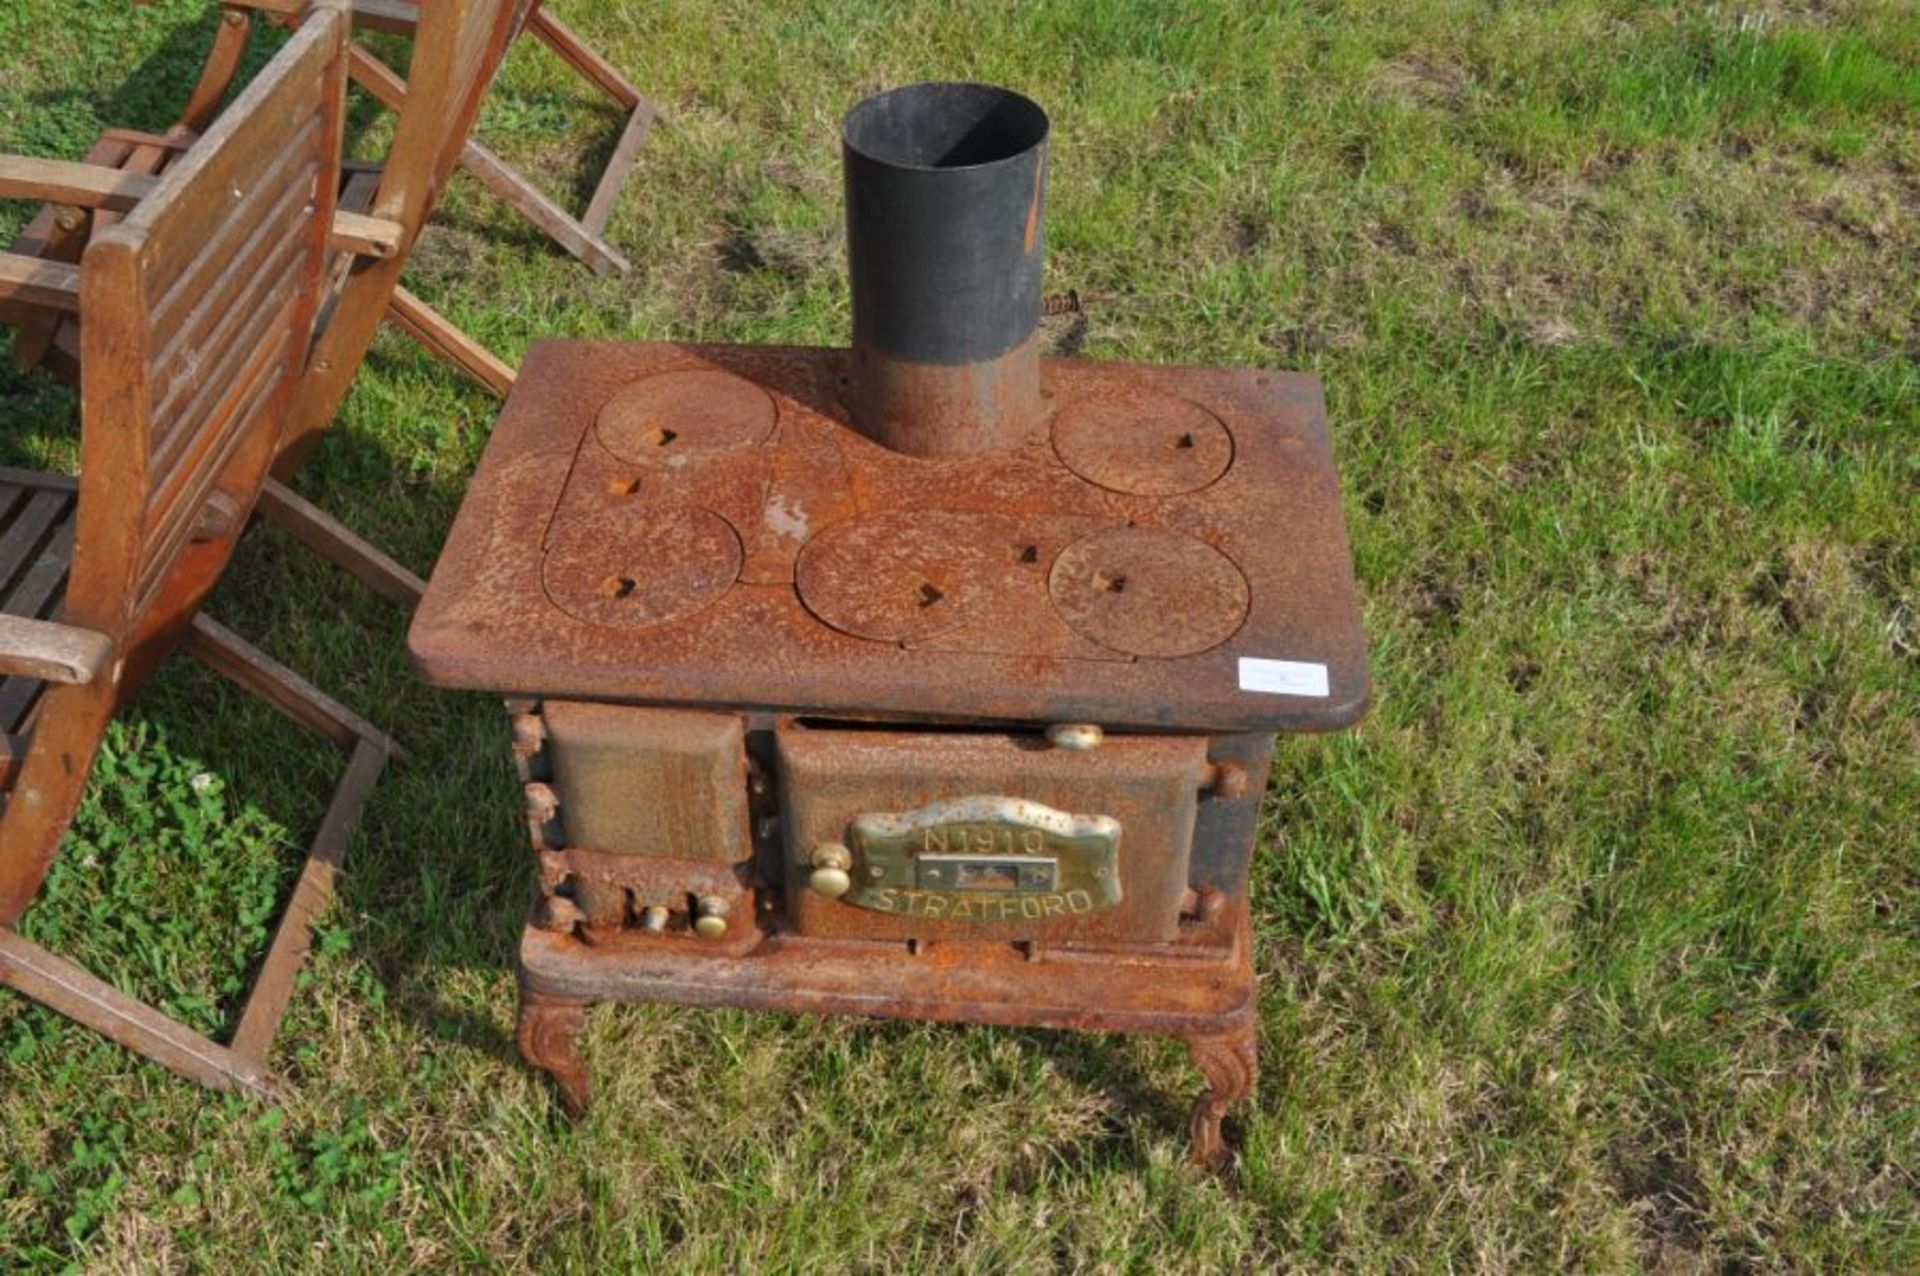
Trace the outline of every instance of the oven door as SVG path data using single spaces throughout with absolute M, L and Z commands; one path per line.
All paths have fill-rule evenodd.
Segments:
M 787 721 L 776 729 L 783 821 L 786 899 L 791 922 L 802 935 L 864 939 L 1169 941 L 1176 937 L 1186 892 L 1198 794 L 1208 774 L 1205 736 L 1115 736 L 1084 752 L 1052 747 L 1042 735 Z

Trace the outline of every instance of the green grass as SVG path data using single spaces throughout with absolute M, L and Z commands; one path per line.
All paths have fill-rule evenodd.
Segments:
M 1920 1265 L 1920 933 L 1920 13 L 1912 3 L 1718 6 L 1040 2 L 915 6 L 556 0 L 557 8 L 668 107 L 611 227 L 634 273 L 595 280 L 463 178 L 409 270 L 415 289 L 509 358 L 543 335 L 840 343 L 847 336 L 834 123 L 858 95 L 915 77 L 980 77 L 1032 91 L 1056 119 L 1049 287 L 1088 299 L 1085 330 L 1053 333 L 1087 355 L 1308 368 L 1326 379 L 1373 650 L 1378 704 L 1359 731 L 1282 748 L 1255 868 L 1265 1072 L 1234 1174 L 1210 1178 L 1184 1165 L 1185 1060 L 1167 1043 L 648 1008 L 596 1011 L 585 1044 L 603 1091 L 590 1119 L 570 1126 L 512 1056 L 510 955 L 531 880 L 497 705 L 429 691 L 406 671 L 403 619 L 268 531 L 249 540 L 211 610 L 403 737 L 416 758 L 382 782 L 278 1051 L 295 1093 L 275 1110 L 205 1094 L 10 995 L 0 995 L 0 1268 L 1044 1268 L 1913 1269 Z M 31 932 L 198 1024 L 222 1029 L 339 763 L 329 750 L 177 660 L 118 732 Z M 181 101 L 211 29 L 205 0 L 19 0 L 0 11 L 0 149 L 74 157 L 101 124 L 164 126 Z M 399 339 L 383 337 L 302 487 L 422 570 L 431 565 L 495 408 Z M 541 48 L 516 49 L 481 123 L 487 140 L 571 200 L 618 124 Z M 10 458 L 70 464 L 72 399 L 41 378 L 0 371 L 0 434 Z

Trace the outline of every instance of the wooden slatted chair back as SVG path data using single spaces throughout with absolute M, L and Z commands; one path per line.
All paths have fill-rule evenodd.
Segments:
M 50 686 L 40 701 L 19 780 L 0 822 L 0 925 L 10 924 L 37 889 L 75 807 L 95 751 L 114 710 L 177 641 L 224 568 L 257 500 L 302 372 L 318 305 L 325 291 L 327 244 L 338 184 L 346 85 L 347 14 L 334 0 L 321 0 L 315 12 L 213 126 L 131 212 L 90 240 L 80 265 L 82 429 L 77 528 L 62 620 L 111 639 L 112 661 L 93 681 Z
M 236 531 L 252 508 L 304 358 L 323 284 L 324 261 L 337 191 L 345 87 L 339 14 L 324 11 L 302 27 L 275 62 L 273 74 L 259 77 L 130 214 L 93 238 L 83 259 L 81 530 L 69 608 L 75 622 L 109 627 L 147 611 L 196 535 L 227 526 Z M 96 505 L 113 509 L 88 518 Z

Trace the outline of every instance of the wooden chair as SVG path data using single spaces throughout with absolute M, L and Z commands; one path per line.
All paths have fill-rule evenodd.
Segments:
M 488 87 L 527 0 L 433 0 L 414 35 L 405 96 L 388 157 L 377 173 L 357 173 L 344 184 L 342 199 L 363 204 L 376 225 L 397 227 L 395 253 L 354 255 L 345 261 L 288 411 L 287 423 L 261 513 L 383 595 L 411 608 L 424 592 L 424 582 L 285 487 L 333 422 L 384 316 L 395 318 L 422 340 L 465 365 L 503 397 L 512 386 L 513 372 L 408 293 L 399 283 L 405 262 L 457 167 Z M 350 43 L 349 70 L 369 55 Z
M 628 115 L 626 122 L 582 214 L 572 214 L 476 139 L 468 138 L 461 151 L 460 165 L 572 255 L 601 275 L 628 272 L 631 263 L 605 239 L 605 228 L 652 124 L 663 116 L 657 107 L 600 54 L 549 12 L 542 0 L 524 0 L 512 38 L 531 33 Z M 436 0 L 352 0 L 355 26 L 412 37 L 417 32 L 423 11 L 430 12 Z M 354 82 L 393 111 L 401 110 L 408 84 L 363 49 L 357 49 L 351 71 Z M 248 16 L 256 10 L 290 22 L 304 9 L 307 0 L 222 0 L 228 26 L 238 26 L 243 49 Z M 195 96 L 217 100 L 239 61 L 238 53 L 216 52 Z
M 434 0 L 415 33 L 404 97 L 387 159 L 378 167 L 343 166 L 330 244 L 329 295 L 319 309 L 313 340 L 289 407 L 279 454 L 256 511 L 390 600 L 411 607 L 425 588 L 420 578 L 286 485 L 333 421 L 383 319 L 393 322 L 502 397 L 512 387 L 513 370 L 405 289 L 400 282 L 406 260 L 458 164 L 488 86 L 527 0 Z M 0 157 L 0 182 L 19 194 L 55 201 L 34 224 L 53 228 L 53 239 L 30 232 L 17 245 L 28 256 L 77 257 L 88 233 L 151 193 L 156 179 L 140 170 Z M 10 300 L 0 295 L 0 320 L 22 324 L 15 348 L 51 331 L 47 345 L 34 347 L 71 378 L 78 374 L 81 323 L 75 317 L 20 291 Z M 155 154 L 177 159 L 222 99 L 203 78 L 174 133 L 158 137 L 109 132 L 91 154 L 108 162 L 129 159 L 167 171 Z M 230 40 L 218 40 L 209 67 L 237 66 L 246 31 L 237 50 Z M 348 69 L 365 62 L 380 65 L 358 46 L 348 43 Z M 60 230 L 63 219 L 75 222 L 71 233 Z
M 245 527 L 273 460 L 327 285 L 345 99 L 348 17 L 324 4 L 210 130 L 151 183 L 116 223 L 92 235 L 78 266 L 0 254 L 0 298 L 79 313 L 82 434 L 79 478 L 0 470 L 0 717 L 5 732 L 4 807 L 0 807 L 0 981 L 181 1074 L 215 1087 L 275 1091 L 268 1051 L 365 798 L 396 746 L 382 733 L 199 612 Z M 349 758 L 230 1045 L 210 1041 L 26 938 L 17 927 L 52 866 L 111 718 L 177 644 L 342 748 Z M 45 199 L 47 190 L 0 180 L 0 195 Z
M 178 122 L 159 134 L 123 128 L 105 129 L 82 161 L 87 167 L 124 173 L 118 181 L 98 175 L 91 186 L 48 185 L 48 202 L 9 248 L 13 254 L 69 262 L 77 261 L 90 234 L 130 207 L 165 168 L 187 150 L 214 119 L 243 62 L 251 32 L 251 12 L 240 5 L 225 5 L 207 62 Z M 413 294 L 396 286 L 387 318 L 399 329 L 481 385 L 502 398 L 511 385 L 513 369 Z M 78 335 L 69 319 L 54 311 L 17 302 L 0 302 L 0 323 L 15 327 L 14 359 L 22 367 L 44 365 L 68 381 L 77 381 Z M 402 251 L 390 228 L 384 236 L 369 233 L 361 215 L 371 203 L 384 166 L 344 164 L 336 247 L 357 255 L 394 256 Z M 455 85 L 454 99 L 430 97 L 421 103 L 420 115 L 436 117 L 438 128 L 463 120 L 470 131 L 473 113 L 462 110 L 467 92 L 483 95 L 505 46 L 503 41 L 487 62 L 472 69 L 482 81 L 474 86 Z M 350 49 L 352 76 L 381 75 L 402 86 L 394 109 L 404 106 L 404 81 L 357 44 Z M 46 161 L 0 155 L 0 172 L 23 186 Z M 283 8 L 304 10 L 307 0 Z

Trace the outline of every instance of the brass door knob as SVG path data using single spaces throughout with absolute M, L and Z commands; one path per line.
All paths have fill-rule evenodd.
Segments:
M 713 939 L 724 937 L 728 929 L 728 902 L 716 896 L 705 896 L 699 899 L 694 929 L 698 935 L 704 938 Z
M 840 898 L 850 890 L 852 883 L 851 871 L 853 857 L 846 846 L 836 843 L 824 843 L 815 847 L 811 857 L 813 868 L 809 878 L 809 885 L 812 890 L 830 899 Z

